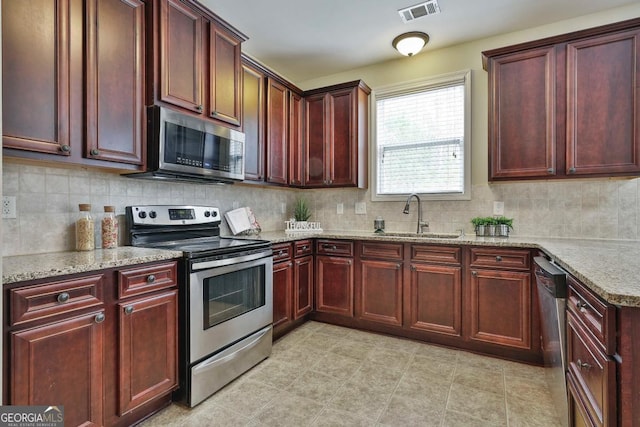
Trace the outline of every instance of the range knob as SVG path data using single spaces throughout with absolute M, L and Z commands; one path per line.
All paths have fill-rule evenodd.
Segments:
M 149 216 L 149 217 L 153 219 L 157 217 L 157 215 L 155 211 L 150 211 Z
M 204 216 L 208 218 L 209 216 L 210 218 L 211 214 L 209 211 L 205 211 L 204 214 Z
M 141 210 L 138 214 L 139 218 L 143 219 L 146 218 L 147 215 L 146 212 L 142 211 Z
M 216 211 L 212 211 L 211 213 L 212 217 L 214 217 L 218 216 L 218 212 Z

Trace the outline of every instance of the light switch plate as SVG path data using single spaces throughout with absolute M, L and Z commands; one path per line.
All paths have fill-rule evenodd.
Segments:
M 344 214 L 344 204 L 342 203 L 338 203 L 336 209 L 337 214 L 341 215 Z
M 504 202 L 500 201 L 494 201 L 493 204 L 493 214 L 496 215 L 504 215 Z
M 356 202 L 355 205 L 355 213 L 363 215 L 366 214 L 366 203 L 364 202 Z

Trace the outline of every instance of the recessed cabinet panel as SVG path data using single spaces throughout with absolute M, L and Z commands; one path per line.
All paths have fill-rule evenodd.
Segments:
M 360 267 L 359 294 L 357 298 L 357 318 L 397 326 L 402 326 L 402 303 L 403 299 L 402 284 L 402 263 L 377 260 L 361 260 Z
M 354 311 L 353 303 L 354 287 L 354 268 L 352 258 L 328 256 L 316 256 L 316 310 L 320 312 L 333 313 L 349 317 L 353 317 Z
M 287 261 L 276 263 L 273 267 L 273 327 L 276 328 L 281 325 L 287 324 L 293 320 L 292 298 L 293 284 L 293 263 L 288 259 Z
M 210 91 L 210 109 L 209 116 L 238 127 L 241 123 L 242 99 L 242 82 L 240 73 L 241 65 L 241 40 L 220 29 L 216 24 L 210 23 L 210 58 L 211 80 L 209 85 Z
M 287 88 L 274 80 L 267 78 L 267 138 L 266 142 L 267 150 L 267 182 L 286 185 L 288 182 L 288 171 L 289 167 L 288 150 L 288 111 L 287 107 L 288 103 L 289 92 Z
M 246 65 L 243 65 L 243 131 L 245 135 L 245 180 L 260 181 L 264 181 L 265 145 L 264 135 L 265 89 L 265 78 L 262 73 Z

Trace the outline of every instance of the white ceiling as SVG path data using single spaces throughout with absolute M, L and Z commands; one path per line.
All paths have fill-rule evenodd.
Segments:
M 405 25 L 396 10 L 420 3 L 419 0 L 201 0 L 199 1 L 250 38 L 243 45 L 243 51 L 296 83 L 396 58 L 400 55 L 390 45 L 394 37 L 408 31 L 422 31 L 429 34 L 430 40 L 424 52 L 494 35 L 530 28 L 630 4 L 639 0 L 439 0 L 440 14 L 428 16 Z

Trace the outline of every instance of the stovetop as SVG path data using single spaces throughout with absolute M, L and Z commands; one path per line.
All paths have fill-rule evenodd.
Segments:
M 173 241 L 157 242 L 145 246 L 161 249 L 165 249 L 182 251 L 187 258 L 204 257 L 215 254 L 218 255 L 253 249 L 266 248 L 270 247 L 271 243 L 265 240 L 245 239 L 241 239 L 222 237 L 215 237 L 211 238 L 202 238 Z

